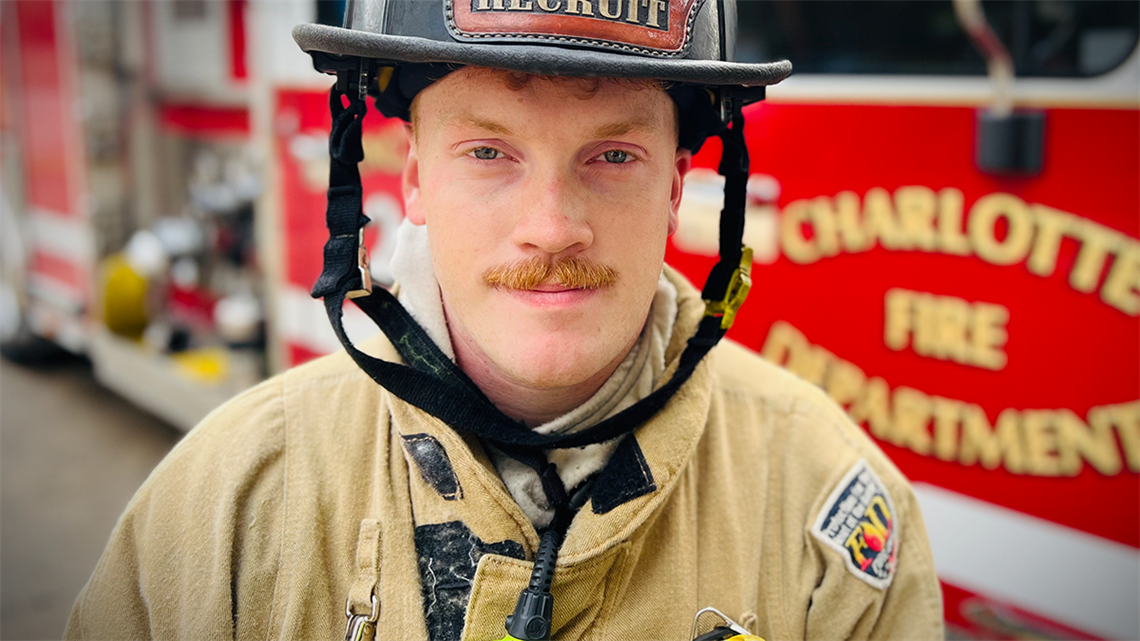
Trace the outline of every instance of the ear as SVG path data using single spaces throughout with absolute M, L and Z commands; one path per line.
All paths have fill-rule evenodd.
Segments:
M 411 124 L 406 124 L 404 129 L 408 150 L 402 174 L 402 190 L 404 202 L 405 214 L 409 221 L 417 225 L 424 225 L 426 221 L 423 206 L 420 183 L 418 160 L 418 153 L 415 135 Z
M 668 232 L 670 236 L 677 230 L 679 208 L 683 193 L 684 177 L 692 167 L 692 153 L 689 149 L 679 148 L 676 153 L 670 201 L 671 207 L 669 218 Z

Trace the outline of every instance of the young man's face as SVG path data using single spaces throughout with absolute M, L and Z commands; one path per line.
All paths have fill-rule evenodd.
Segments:
M 661 271 L 667 237 L 675 228 L 683 175 L 690 165 L 689 152 L 677 149 L 676 112 L 670 97 L 660 89 L 607 80 L 599 81 L 596 92 L 581 81 L 534 78 L 520 88 L 508 86 L 504 74 L 469 67 L 453 72 L 418 95 L 405 180 L 406 213 L 413 223 L 426 225 L 451 337 L 464 370 L 474 366 L 528 388 L 565 388 L 608 377 L 642 331 Z M 541 267 L 571 261 L 563 277 L 543 274 Z

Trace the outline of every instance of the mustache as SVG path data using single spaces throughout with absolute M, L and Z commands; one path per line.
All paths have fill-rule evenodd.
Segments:
M 489 269 L 483 275 L 484 282 L 492 287 L 516 290 L 530 290 L 545 284 L 557 284 L 570 289 L 599 289 L 610 285 L 618 280 L 618 273 L 614 269 L 597 263 L 583 256 L 564 257 L 552 262 L 538 257 L 534 257 L 506 265 Z

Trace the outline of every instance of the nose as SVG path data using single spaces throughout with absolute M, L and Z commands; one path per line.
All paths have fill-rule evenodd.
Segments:
M 589 210 L 586 194 L 576 187 L 573 178 L 551 170 L 531 177 L 532 187 L 525 192 L 525 200 L 521 205 L 521 211 L 512 233 L 512 239 L 517 246 L 550 254 L 576 254 L 592 244 L 593 235 L 587 214 Z

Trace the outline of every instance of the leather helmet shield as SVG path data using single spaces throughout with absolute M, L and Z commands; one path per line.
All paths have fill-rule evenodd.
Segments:
M 443 0 L 448 29 L 456 39 L 473 41 L 488 40 L 519 42 L 543 42 L 610 49 L 648 55 L 676 55 L 686 50 L 690 43 L 693 23 L 702 0 Z

